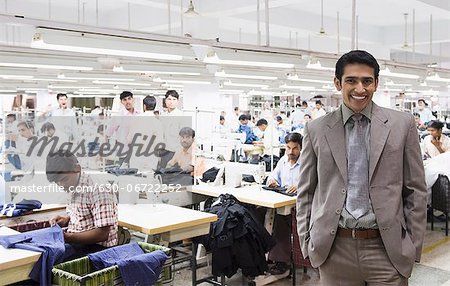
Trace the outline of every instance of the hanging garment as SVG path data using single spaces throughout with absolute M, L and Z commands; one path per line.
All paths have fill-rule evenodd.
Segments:
M 275 241 L 256 217 L 253 207 L 241 204 L 235 197 L 229 194 L 225 194 L 220 196 L 218 201 L 207 211 L 218 215 L 218 220 L 211 224 L 210 233 L 197 239 L 196 242 L 202 243 L 208 251 L 212 251 L 212 273 L 217 276 L 225 275 L 229 278 L 235 274 L 240 267 L 244 276 L 255 277 L 259 275 L 263 275 L 268 269 L 265 254 L 275 245 Z

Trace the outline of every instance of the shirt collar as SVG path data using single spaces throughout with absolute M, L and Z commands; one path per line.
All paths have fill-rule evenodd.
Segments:
M 343 103 L 341 105 L 341 109 L 343 121 L 344 125 L 345 125 L 355 112 L 349 108 Z M 371 100 L 366 107 L 366 108 L 361 111 L 361 113 L 371 121 L 372 113 L 372 109 L 373 105 Z
M 297 166 L 298 165 L 300 165 L 300 162 L 301 154 L 298 158 L 295 164 L 291 166 L 289 163 L 289 159 L 287 155 L 283 156 L 285 157 L 284 164 L 285 164 L 291 168 L 293 168 Z

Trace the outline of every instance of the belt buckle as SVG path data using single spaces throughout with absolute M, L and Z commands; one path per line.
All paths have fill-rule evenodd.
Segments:
M 354 228 L 353 227 L 352 231 L 351 235 L 352 233 L 352 237 L 355 241 L 357 239 L 356 234 L 356 229 Z

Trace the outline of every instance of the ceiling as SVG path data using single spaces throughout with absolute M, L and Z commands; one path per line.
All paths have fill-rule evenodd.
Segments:
M 326 34 L 320 34 L 321 22 L 321 0 L 269 0 L 269 37 L 266 37 L 265 12 L 265 1 L 260 0 L 260 37 L 257 32 L 257 1 L 253 0 L 193 0 L 195 10 L 201 14 L 196 17 L 188 17 L 183 13 L 187 8 L 188 0 L 114 0 L 55 1 L 49 0 L 0 0 L 0 32 L 0 69 L 0 93 L 6 94 L 16 90 L 34 93 L 36 89 L 71 92 L 84 95 L 113 95 L 124 89 L 132 89 L 137 93 L 163 94 L 168 87 L 182 90 L 184 84 L 216 84 L 223 93 L 238 93 L 276 95 L 333 93 L 333 70 L 305 68 L 308 63 L 315 64 L 318 58 L 323 67 L 333 68 L 337 55 L 351 49 L 352 19 L 352 0 L 323 0 L 323 28 Z M 379 59 L 383 69 L 388 66 L 391 72 L 416 74 L 419 78 L 407 79 L 392 75 L 381 77 L 381 88 L 389 92 L 418 92 L 416 96 L 431 95 L 438 91 L 445 96 L 449 94 L 450 76 L 450 5 L 438 0 L 377 0 L 356 0 L 357 28 L 356 48 L 368 50 Z M 80 42 L 109 49 L 109 55 L 99 51 L 86 53 L 65 48 L 57 50 L 54 46 L 31 47 L 31 40 L 38 32 L 48 44 L 53 36 L 56 45 L 67 45 Z M 149 51 L 183 56 L 181 60 L 166 60 L 145 57 Z M 72 66 L 90 68 L 85 70 L 69 70 L 39 66 L 24 66 L 23 63 Z M 37 28 L 41 26 L 79 31 L 95 31 L 104 35 L 71 33 Z M 291 67 L 262 67 L 254 62 L 289 63 Z M 223 60 L 252 60 L 252 65 L 228 65 Z M 147 40 L 138 43 L 134 40 L 108 36 L 104 34 L 136 37 Z M 110 54 L 114 50 L 134 50 L 140 54 Z M 405 18 L 404 13 L 408 13 L 406 31 L 408 48 L 402 47 L 405 43 Z M 23 66 L 1 65 L 1 63 L 14 60 Z M 222 62 L 207 62 L 204 58 L 214 59 L 214 52 Z M 437 70 L 441 78 L 426 81 Z M 412 16 L 415 10 L 414 34 Z M 433 22 L 430 30 L 430 14 Z M 243 48 L 254 52 L 244 52 Z M 14 18 L 10 15 L 22 16 Z

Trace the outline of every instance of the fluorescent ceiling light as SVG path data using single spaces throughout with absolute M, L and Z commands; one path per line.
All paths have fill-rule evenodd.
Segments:
M 65 75 L 61 74 L 57 76 L 59 80 L 60 79 L 79 80 L 92 80 L 111 81 L 135 81 L 135 79 L 123 78 L 107 78 L 89 77 L 70 77 L 72 76 L 66 77 Z
M 219 93 L 226 94 L 239 94 L 244 92 L 244 90 L 237 90 L 223 89 L 219 89 Z
M 228 74 L 224 71 L 218 71 L 220 72 L 215 72 L 215 76 L 217 77 L 230 78 L 251 79 L 270 80 L 277 80 L 278 78 L 274 76 L 267 76 L 249 75 L 232 74 Z
M 409 74 L 401 73 L 395 73 L 390 71 L 388 67 L 384 68 L 386 69 L 380 71 L 379 74 L 383 76 L 392 77 L 404 78 L 409 79 L 418 79 L 421 77 L 418 75 Z
M 212 83 L 208 81 L 204 81 L 186 80 L 174 80 L 162 79 L 158 77 L 157 77 L 153 79 L 154 82 L 169 83 L 173 83 L 190 84 L 210 84 Z
M 281 92 L 262 91 L 258 91 L 252 90 L 248 92 L 248 95 L 256 95 L 267 96 L 271 96 L 282 95 Z
M 90 87 L 82 86 L 72 86 L 56 85 L 52 85 L 51 88 L 54 89 L 84 89 L 82 88 L 87 89 L 98 89 L 101 87 L 89 86 Z
M 304 82 L 318 83 L 329 84 L 333 84 L 333 81 L 329 80 L 321 80 L 311 79 L 301 78 L 296 74 L 294 75 L 290 75 L 286 78 L 289 80 Z
M 261 88 L 268 87 L 268 85 L 258 84 L 254 84 L 240 83 L 224 82 L 224 86 L 228 86 L 245 87 L 250 87 Z
M 95 80 L 91 82 L 95 84 L 114 84 L 121 85 L 138 86 L 151 86 L 151 84 L 147 83 L 143 83 L 125 82 L 116 83 L 109 81 L 105 81 Z
M 52 78 L 54 79 L 37 78 L 32 78 L 34 79 L 26 80 L 24 81 L 41 81 L 58 82 L 77 82 L 77 80 L 61 79 L 56 79 Z
M 162 86 L 160 87 L 173 88 L 171 87 L 176 88 L 182 88 L 185 86 L 181 84 L 166 84 L 164 83 L 160 85 Z
M 4 62 L 0 62 L 0 66 L 7 67 L 31 68 L 46 69 L 50 69 L 69 70 L 90 71 L 94 69 L 91 67 L 74 66 L 58 65 L 35 64 L 14 63 Z
M 196 75 L 200 75 L 200 73 L 196 72 L 186 72 L 166 71 L 161 71 L 141 70 L 126 70 L 122 67 L 121 66 L 119 67 L 115 66 L 113 69 L 113 72 L 130 73 L 152 74 L 160 74 L 179 75 L 191 75 L 195 76 Z
M 411 84 L 401 84 L 395 83 L 391 80 L 389 80 L 385 82 L 385 85 L 388 86 L 400 86 L 409 87 L 413 85 Z
M 323 67 L 320 62 L 319 60 L 315 63 L 309 61 L 306 67 L 308 69 L 322 70 L 329 71 L 335 71 L 335 68 Z
M 52 42 L 54 39 L 56 43 L 49 43 L 44 41 L 44 37 L 41 33 L 36 33 L 33 38 L 31 45 L 32 48 L 43 49 L 47 49 L 61 51 L 75 52 L 79 53 L 98 54 L 131 57 L 146 58 L 164 60 L 179 61 L 183 59 L 183 57 L 179 55 L 166 54 L 160 53 L 152 53 L 139 51 L 102 48 L 97 47 L 99 46 L 105 45 L 105 40 L 92 38 L 67 36 L 61 35 L 58 40 L 57 37 L 49 34 L 44 36 L 50 38 Z M 72 43 L 72 45 L 62 45 L 57 43 L 67 43 L 65 42 Z M 110 41 L 109 45 L 114 47 L 114 42 Z M 151 51 L 151 45 L 146 48 Z M 64 38 L 69 39 L 66 42 Z
M 24 75 L 0 75 L 0 78 L 3 79 L 14 79 L 12 80 L 16 79 L 18 80 L 27 79 L 32 79 L 33 77 L 34 76 Z
M 441 82 L 450 83 L 450 78 L 441 78 L 436 72 L 436 74 L 426 77 L 426 80 L 438 82 Z
M 6 92 L 16 92 L 15 88 L 14 90 L 0 90 L 0 92 L 3 92 L 1 93 Z
M 283 84 L 284 85 L 280 85 L 279 88 L 288 89 L 296 89 L 306 91 L 312 91 L 316 90 L 315 87 L 311 86 L 295 86 Z
M 277 68 L 293 68 L 294 64 L 283 63 L 267 62 L 251 61 L 229 60 L 223 60 L 218 57 L 216 53 L 213 54 L 215 55 L 210 56 L 206 56 L 203 61 L 203 62 L 211 64 L 226 65 L 230 65 L 251 66 L 260 67 Z

